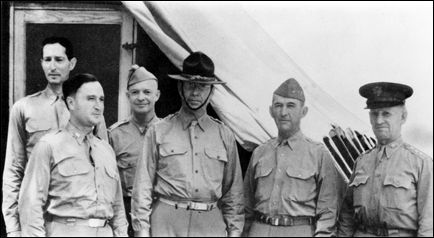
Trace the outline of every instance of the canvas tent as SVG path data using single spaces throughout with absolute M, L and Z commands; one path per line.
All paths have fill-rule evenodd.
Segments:
M 285 80 L 292 77 L 298 80 L 305 91 L 306 103 L 309 108 L 309 113 L 302 122 L 302 130 L 309 137 L 318 141 L 322 141 L 322 137 L 328 134 L 331 123 L 360 130 L 364 133 L 368 131 L 368 125 L 363 121 L 347 110 L 324 91 L 297 66 L 247 13 L 240 7 L 235 5 L 227 6 L 210 6 L 193 3 L 137 2 L 124 1 L 122 3 L 158 47 L 178 69 L 182 69 L 182 61 L 193 51 L 202 51 L 211 57 L 215 64 L 215 75 L 228 84 L 217 86 L 211 104 L 221 120 L 233 130 L 239 143 L 247 150 L 251 151 L 259 144 L 278 134 L 273 121 L 269 114 L 269 108 L 273 90 Z

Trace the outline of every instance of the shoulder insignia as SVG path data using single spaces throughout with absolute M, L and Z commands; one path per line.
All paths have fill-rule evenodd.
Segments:
M 411 153 L 415 155 L 420 158 L 432 160 L 431 161 L 434 159 L 432 158 L 426 154 L 415 147 L 409 144 L 405 143 L 404 144 L 404 148 L 408 150 Z
M 129 119 L 123 119 L 125 120 L 121 120 L 115 123 L 108 128 L 109 131 L 111 131 L 116 128 L 120 126 L 129 122 Z
M 35 93 L 27 96 L 28 97 L 34 97 L 39 96 L 42 92 L 43 91 L 39 91 Z
M 225 125 L 223 122 L 218 119 L 215 118 L 211 116 L 209 116 L 210 118 L 211 119 L 216 122 L 220 124 Z

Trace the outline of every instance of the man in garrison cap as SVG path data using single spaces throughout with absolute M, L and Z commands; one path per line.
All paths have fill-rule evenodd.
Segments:
M 136 167 L 137 160 L 142 156 L 145 134 L 148 128 L 159 120 L 155 112 L 155 104 L 158 100 L 160 95 L 158 88 L 158 82 L 157 78 L 143 67 L 137 65 L 133 65 L 128 76 L 127 90 L 126 95 L 129 101 L 131 110 L 131 116 L 112 125 L 109 129 L 108 133 L 109 137 L 109 141 L 115 152 L 116 158 L 121 180 L 124 202 L 129 225 L 128 230 L 128 234 L 131 238 L 134 234 L 131 224 L 131 219 L 130 215 L 131 207 L 131 198 Z
M 261 236 L 265 237 L 286 236 L 330 236 L 335 234 L 335 227 L 339 200 L 338 184 L 343 182 L 334 166 L 332 159 L 325 146 L 306 137 L 300 130 L 301 119 L 307 114 L 308 109 L 305 105 L 305 97 L 302 88 L 295 79 L 291 78 L 281 84 L 274 92 L 271 105 L 269 109 L 278 129 L 278 138 L 273 138 L 256 148 L 253 153 L 244 180 L 244 189 L 246 217 L 244 232 L 245 236 Z
M 244 214 L 242 180 L 242 176 L 235 138 L 229 128 L 219 121 L 207 115 L 206 108 L 212 96 L 215 84 L 224 84 L 214 76 L 214 64 L 208 56 L 200 52 L 193 52 L 184 60 L 182 74 L 168 76 L 178 81 L 178 91 L 181 97 L 182 103 L 181 109 L 176 113 L 165 118 L 151 127 L 145 136 L 143 155 L 138 162 L 132 197 L 132 223 L 136 236 L 193 236 L 197 237 L 214 236 L 240 236 L 244 223 Z
M 433 162 L 431 158 L 410 145 L 404 142 L 401 136 L 401 128 L 407 118 L 407 112 L 404 100 L 413 94 L 412 88 L 406 85 L 386 82 L 366 84 L 359 89 L 360 95 L 367 98 L 367 109 L 370 109 L 369 115 L 372 128 L 378 142 L 374 148 L 361 155 L 356 162 L 339 218 L 339 236 L 433 236 Z

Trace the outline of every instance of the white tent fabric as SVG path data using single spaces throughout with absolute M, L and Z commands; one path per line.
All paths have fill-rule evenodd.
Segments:
M 305 91 L 306 103 L 309 108 L 309 113 L 302 121 L 302 129 L 305 134 L 315 140 L 321 141 L 323 136 L 327 135 L 332 122 L 343 127 L 352 127 L 365 133 L 369 127 L 366 123 L 347 110 L 337 102 L 304 73 L 242 8 L 236 5 L 224 6 L 208 6 L 189 3 L 151 2 L 134 2 L 124 1 L 123 3 L 143 29 L 175 66 L 182 70 L 182 61 L 193 51 L 201 51 L 211 57 L 215 64 L 215 75 L 228 84 L 217 86 L 211 104 L 222 121 L 232 129 L 239 143 L 247 150 L 251 150 L 268 139 L 277 135 L 277 129 L 269 113 L 269 107 L 271 103 L 272 93 L 282 82 L 291 77 L 296 79 L 301 85 Z M 282 34 L 291 34 L 286 31 Z

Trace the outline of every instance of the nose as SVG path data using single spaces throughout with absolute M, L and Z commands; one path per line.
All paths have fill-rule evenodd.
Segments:
M 137 100 L 141 101 L 145 100 L 146 96 L 143 92 L 139 92 L 137 99 Z
M 48 66 L 49 70 L 54 70 L 56 68 L 55 65 L 55 64 L 54 60 L 52 60 L 50 61 Z
M 385 121 L 383 116 L 381 115 L 379 115 L 375 117 L 374 122 L 377 124 L 375 125 L 380 125 L 384 123 L 384 121 Z
M 100 100 L 96 100 L 94 107 L 97 111 L 102 111 L 104 108 L 104 101 Z
M 288 108 L 284 106 L 283 108 L 282 106 L 281 112 L 281 116 L 285 116 L 289 114 L 289 109 Z

